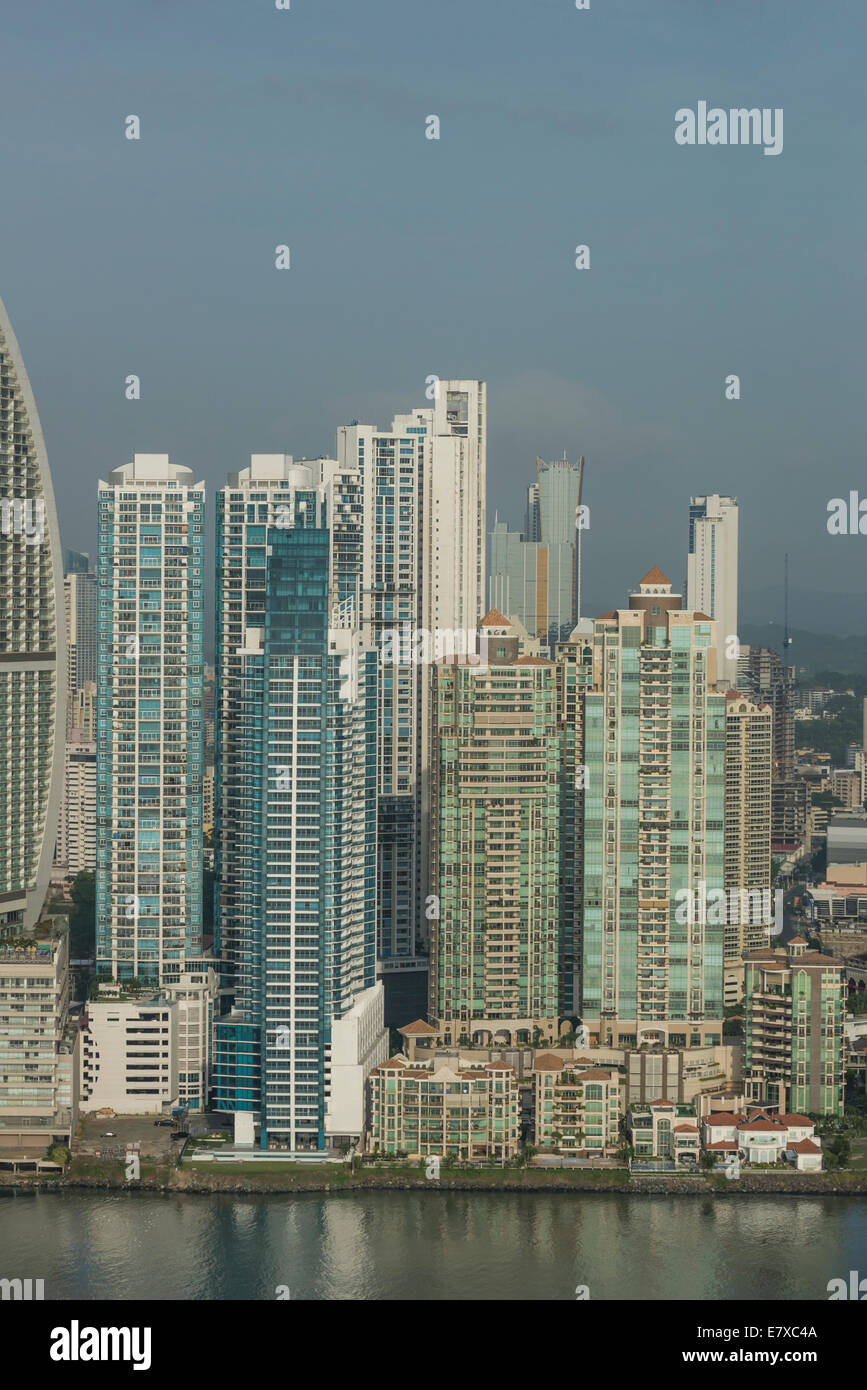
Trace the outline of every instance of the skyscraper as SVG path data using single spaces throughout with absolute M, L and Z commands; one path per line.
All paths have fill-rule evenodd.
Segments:
M 584 741 L 585 694 L 593 681 L 593 622 L 588 619 L 580 619 L 569 638 L 555 645 L 558 723 L 562 733 L 562 771 L 560 793 L 560 948 L 561 1018 L 576 1021 L 581 1012 L 581 992 L 580 983 L 583 943 L 584 808 L 586 780 Z
M 568 639 L 580 615 L 580 563 L 583 526 L 578 526 L 584 458 L 571 465 L 565 458 L 548 463 L 537 458 L 537 481 L 528 488 L 524 530 L 518 533 L 496 518 L 490 538 L 490 576 L 488 586 L 488 603 L 510 617 L 517 617 L 532 635 L 541 638 L 552 650 L 556 641 Z
M 20 352 L 4 307 L 0 301 L 0 729 L 3 775 L 0 779 L 0 929 L 28 930 L 40 916 L 47 889 L 55 847 L 64 775 L 64 738 L 66 719 L 66 640 L 59 533 L 48 463 L 37 410 Z
M 745 962 L 744 1089 L 748 1099 L 776 1110 L 823 1115 L 842 1115 L 844 1107 L 845 1077 L 843 1028 L 845 1013 L 846 987 L 844 970 L 833 956 L 809 951 L 803 938 L 793 938 L 786 947 L 766 947 L 748 955 Z
M 231 477 L 218 496 L 216 807 L 217 941 L 234 1007 L 215 1026 L 215 1102 L 218 1108 L 258 1112 L 263 1149 L 275 1141 L 296 1150 L 321 1149 L 337 1133 L 329 1123 L 337 1085 L 331 1068 L 335 1028 L 354 1011 L 354 1037 L 364 1036 L 369 1053 L 355 1059 L 357 1079 L 381 1058 L 387 1043 L 382 1026 L 382 987 L 375 984 L 376 734 L 377 658 L 360 637 L 354 594 L 339 602 L 330 591 L 336 573 L 330 521 L 346 500 L 332 477 L 321 483 L 315 462 L 294 463 L 289 455 L 253 455 L 250 467 Z M 346 1038 L 341 1036 L 339 1071 L 350 1070 Z
M 96 742 L 86 740 L 81 729 L 73 728 L 66 744 L 65 782 L 61 817 L 57 840 L 56 863 L 72 875 L 82 871 L 94 872 L 96 868 Z
M 738 499 L 716 494 L 690 498 L 686 604 L 689 610 L 705 613 L 717 622 L 717 669 L 719 681 L 733 686 L 737 679 L 738 644 Z
M 585 747 L 586 781 L 584 815 L 583 1018 L 601 1043 L 634 1047 L 651 1042 L 683 1047 L 722 1041 L 724 927 L 702 911 L 703 895 L 723 887 L 723 830 L 725 694 L 715 689 L 716 644 L 713 621 L 684 609 L 669 580 L 655 566 L 630 595 L 628 608 L 605 614 L 595 620 L 593 686 L 585 695 Z
M 97 677 L 97 617 L 98 595 L 97 575 L 92 571 L 76 569 L 66 573 L 64 580 L 64 596 L 67 645 L 67 723 L 70 728 L 72 711 L 77 694 L 90 682 L 95 682 Z
M 432 407 L 395 417 L 388 431 L 357 423 L 338 429 L 339 467 L 361 475 L 363 490 L 362 624 L 366 640 L 380 647 L 384 634 L 407 623 L 415 630 L 474 632 L 483 609 L 485 562 L 486 392 L 484 381 L 441 380 Z M 380 665 L 378 952 L 384 970 L 411 963 L 426 942 L 427 924 L 423 909 L 429 881 L 430 665 L 384 661 Z
M 246 636 L 248 629 L 265 630 L 267 547 L 274 532 L 292 527 L 327 527 L 332 540 L 330 548 L 329 603 L 357 598 L 361 540 L 360 500 L 353 494 L 361 484 L 357 472 L 345 489 L 326 460 L 295 462 L 291 455 L 253 454 L 249 467 L 229 475 L 228 484 L 217 495 L 217 570 L 215 700 L 215 947 L 222 957 L 224 986 L 234 994 L 239 1011 L 257 1017 L 257 1005 L 247 997 L 248 986 L 245 970 L 255 946 L 247 911 L 249 866 L 256 861 L 245 838 L 246 802 L 253 792 L 245 764 L 246 752 L 235 737 L 245 716 Z M 320 482 L 324 467 L 327 482 Z
M 768 704 L 757 705 L 736 691 L 729 691 L 726 700 L 725 793 L 725 865 L 724 886 L 728 895 L 736 889 L 739 903 L 744 904 L 743 894 L 767 894 L 770 901 L 771 879 L 771 844 L 772 712 Z M 760 949 L 768 943 L 767 924 L 757 912 L 741 912 L 734 921 L 727 917 L 725 936 L 725 962 L 739 960 L 747 952 Z
M 520 652 L 519 640 L 502 615 L 491 611 L 482 622 L 488 639 L 487 666 L 454 661 L 436 666 L 436 712 L 433 741 L 436 757 L 433 785 L 432 891 L 438 899 L 438 915 L 431 922 L 431 1014 L 446 1043 L 531 1043 L 535 1036 L 556 1037 L 561 1006 L 560 975 L 559 848 L 563 737 L 558 723 L 556 670 L 553 661 Z
M 92 570 L 89 554 L 73 550 L 69 548 L 63 548 L 63 570 L 65 575 L 72 573 L 86 573 Z
M 774 849 L 786 853 L 798 845 L 806 817 L 806 785 L 794 777 L 794 702 L 795 668 L 787 665 L 773 649 L 743 645 L 740 650 L 737 686 L 756 703 L 770 705 L 772 712 L 773 743 L 772 748 L 772 844 Z
M 190 469 L 172 464 L 166 455 L 136 454 L 133 462 L 117 469 L 99 483 L 96 970 L 119 981 L 173 982 L 181 975 L 185 956 L 201 952 L 202 920 L 203 627 L 204 489 Z

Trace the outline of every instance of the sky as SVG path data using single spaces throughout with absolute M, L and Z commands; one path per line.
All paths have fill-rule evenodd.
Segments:
M 394 414 L 424 404 L 427 376 L 484 378 L 488 383 L 488 513 L 521 524 L 524 489 L 542 458 L 585 455 L 584 613 L 616 607 L 653 563 L 682 585 L 689 495 L 717 491 L 739 497 L 741 613 L 745 620 L 780 619 L 783 554 L 789 550 L 793 625 L 867 632 L 867 536 L 829 536 L 828 501 L 867 489 L 865 458 L 865 115 L 863 72 L 867 11 L 860 0 L 822 5 L 795 0 L 595 0 L 582 12 L 569 0 L 295 0 L 288 11 L 263 0 L 3 0 L 0 19 L 0 290 L 22 349 L 45 433 L 65 546 L 95 552 L 96 481 L 137 452 L 167 452 L 215 490 L 255 452 L 333 455 L 337 425 L 356 419 L 386 427 Z M 783 152 L 767 157 L 760 146 L 680 146 L 674 139 L 676 110 L 716 106 L 784 109 Z M 140 376 L 141 400 L 124 399 L 127 375 Z M 275 268 L 276 246 L 290 246 L 291 269 Z M 140 117 L 141 140 L 125 139 L 127 116 Z M 590 268 L 576 270 L 576 245 L 590 246 Z M 725 399 L 728 375 L 740 377 L 740 400 Z M 428 116 L 439 117 L 440 139 L 425 138 Z

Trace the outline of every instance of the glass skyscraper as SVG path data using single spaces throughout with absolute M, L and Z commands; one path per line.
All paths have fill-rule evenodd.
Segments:
M 3 305 L 0 300 L 0 726 L 3 775 L 0 779 L 0 932 L 26 930 L 39 919 L 47 890 L 57 831 L 64 774 L 64 739 L 66 716 L 66 632 L 63 617 L 63 582 L 58 525 L 48 464 L 36 406 L 17 343 Z
M 496 518 L 490 538 L 490 570 L 488 597 L 490 605 L 510 618 L 517 618 L 531 635 L 546 642 L 552 654 L 556 642 L 568 639 L 580 616 L 580 566 L 582 529 L 578 525 L 578 510 L 581 500 L 584 459 L 572 465 L 565 458 L 548 463 L 537 458 L 537 481 L 529 486 L 523 532 L 514 531 Z
M 377 665 L 375 650 L 361 643 L 354 596 L 332 600 L 334 488 L 315 464 L 293 464 L 291 457 L 257 455 L 248 469 L 232 477 L 218 496 L 216 873 L 217 877 L 217 942 L 234 1008 L 216 1024 L 214 1103 L 221 1109 L 254 1111 L 261 1117 L 261 1147 L 278 1142 L 296 1151 L 326 1146 L 333 1027 L 375 983 L 375 937 Z
M 630 596 L 628 608 L 605 614 L 594 622 L 593 686 L 585 693 L 585 772 L 582 996 L 584 1021 L 602 1045 L 638 1047 L 645 1043 L 684 1047 L 722 1042 L 724 925 L 703 910 L 704 896 L 724 886 L 724 832 L 725 692 L 716 688 L 715 624 L 703 614 L 682 611 L 682 599 L 655 566 Z
M 167 455 L 137 454 L 132 463 L 117 469 L 99 487 L 98 558 L 97 827 L 96 936 L 97 972 L 120 981 L 177 982 L 186 958 L 201 953 L 202 913 L 203 638 L 204 488 L 189 469 L 171 464 Z

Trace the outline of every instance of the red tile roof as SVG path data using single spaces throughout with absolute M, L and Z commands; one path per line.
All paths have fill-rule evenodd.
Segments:
M 808 1138 L 803 1140 L 791 1143 L 788 1150 L 801 1154 L 821 1154 L 821 1148 Z
M 424 1020 L 418 1019 L 396 1030 L 403 1035 L 438 1035 L 438 1030 L 427 1023 Z
M 659 567 L 654 565 L 639 583 L 644 584 L 663 584 L 668 585 L 671 583 L 664 574 Z
M 564 1058 L 559 1057 L 552 1053 L 546 1053 L 536 1057 L 534 1063 L 534 1070 L 561 1070 L 567 1063 Z
M 755 1119 L 745 1121 L 738 1124 L 738 1130 L 746 1130 L 764 1132 L 768 1131 L 781 1132 L 786 1127 L 762 1116 Z
M 491 608 L 481 621 L 480 626 L 484 627 L 495 626 L 511 626 L 510 622 L 497 608 Z
M 401 1055 L 396 1055 L 385 1062 L 372 1069 L 371 1075 L 390 1069 L 397 1067 L 404 1069 L 408 1066 L 407 1059 Z

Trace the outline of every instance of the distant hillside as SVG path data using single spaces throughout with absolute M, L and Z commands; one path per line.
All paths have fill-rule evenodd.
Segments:
M 867 676 L 867 636 L 839 637 L 797 629 L 790 629 L 792 641 L 787 653 L 787 662 L 800 670 L 804 667 L 811 676 L 820 671 L 834 671 L 854 675 Z M 778 652 L 782 652 L 782 627 L 777 622 L 761 625 L 741 624 L 740 641 L 745 644 L 771 647 Z

